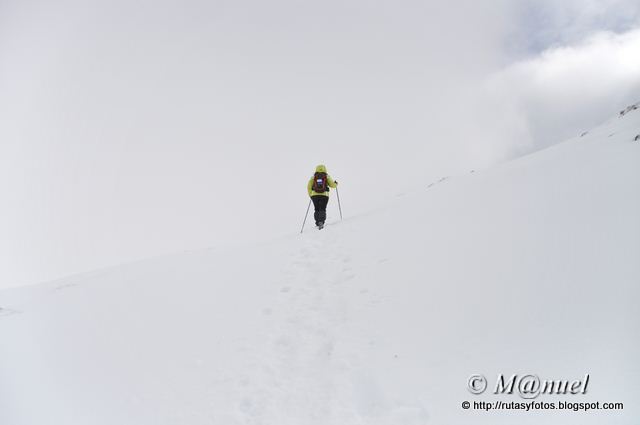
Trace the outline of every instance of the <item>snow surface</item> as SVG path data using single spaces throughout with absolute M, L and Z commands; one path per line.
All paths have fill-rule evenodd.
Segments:
M 385 209 L 332 222 L 321 232 L 309 226 L 303 235 L 293 232 L 281 239 L 240 247 L 191 252 L 124 265 L 37 286 L 0 291 L 0 425 L 146 424 L 160 425 L 239 424 L 301 425 L 314 424 L 598 424 L 638 424 L 640 392 L 640 312 L 640 142 L 632 141 L 640 131 L 639 109 L 614 118 L 585 135 L 495 168 L 441 181 L 391 202 Z M 467 378 L 475 372 L 488 376 L 534 373 L 545 379 L 581 379 L 586 372 L 591 376 L 587 395 L 541 396 L 536 401 L 598 401 L 625 402 L 624 411 L 463 411 L 462 400 L 523 401 L 516 396 L 472 395 L 467 391 Z

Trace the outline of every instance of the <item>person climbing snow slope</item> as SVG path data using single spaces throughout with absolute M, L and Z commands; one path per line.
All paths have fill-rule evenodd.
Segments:
M 318 165 L 313 176 L 312 176 L 307 185 L 308 193 L 314 205 L 314 217 L 316 225 L 319 229 L 323 229 L 326 218 L 326 209 L 329 199 L 329 192 L 330 188 L 337 188 L 338 182 L 332 179 L 324 165 Z

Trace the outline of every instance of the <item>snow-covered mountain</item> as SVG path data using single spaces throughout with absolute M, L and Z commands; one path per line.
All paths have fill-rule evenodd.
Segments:
M 640 139 L 640 110 L 631 109 L 582 136 L 494 168 L 441 180 L 397 199 L 382 210 L 331 222 L 322 232 L 308 226 L 303 236 L 295 231 L 279 239 L 247 246 L 184 253 L 125 265 L 36 286 L 0 291 L 0 425 L 224 425 L 391 424 L 638 424 L 640 392 L 640 312 Z M 623 402 L 624 410 L 571 411 L 463 410 L 462 401 L 526 401 L 515 395 L 491 395 L 495 375 L 536 374 L 542 379 L 579 379 L 591 375 L 587 394 L 539 396 L 536 401 Z M 487 376 L 490 388 L 483 396 L 469 393 L 466 382 L 472 373 Z

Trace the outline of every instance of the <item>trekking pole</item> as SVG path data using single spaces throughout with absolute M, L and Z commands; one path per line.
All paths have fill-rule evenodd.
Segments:
M 340 215 L 341 221 L 342 219 L 342 214 L 340 200 L 339 195 L 338 188 L 336 185 L 336 193 L 339 209 Z
M 304 227 L 306 222 L 306 220 L 310 207 L 312 201 L 310 198 L 307 210 L 305 216 L 300 233 L 302 234 L 303 232 Z

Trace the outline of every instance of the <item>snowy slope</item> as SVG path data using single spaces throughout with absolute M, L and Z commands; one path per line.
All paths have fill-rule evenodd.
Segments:
M 384 210 L 335 222 L 320 232 L 314 229 L 246 247 L 185 253 L 112 268 L 33 287 L 0 292 L 0 425 L 247 424 L 295 425 L 318 424 L 569 424 L 637 424 L 640 369 L 640 314 L 637 307 L 640 292 L 640 143 L 632 140 L 640 131 L 640 111 L 631 111 L 575 139 L 492 169 L 444 180 L 395 201 Z M 625 402 L 624 411 L 570 412 L 485 412 L 461 409 L 462 400 L 522 401 L 515 396 L 472 396 L 467 389 L 467 378 L 472 374 L 533 373 L 549 379 L 579 379 L 590 373 L 589 393 L 575 396 L 540 396 L 539 400 Z

